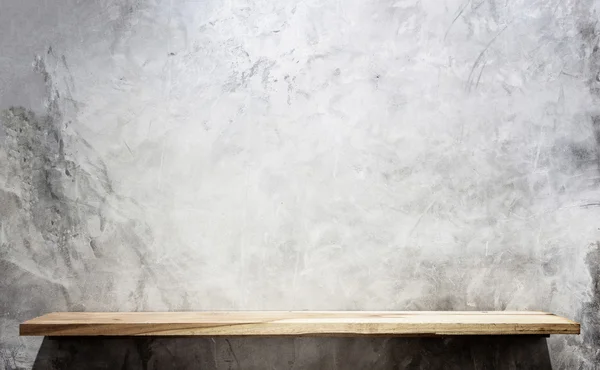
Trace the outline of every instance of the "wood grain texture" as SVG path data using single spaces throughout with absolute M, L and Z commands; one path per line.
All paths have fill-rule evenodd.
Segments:
M 406 336 L 485 335 L 525 335 L 580 334 L 580 325 L 573 321 L 545 312 L 473 312 L 381 311 L 213 311 L 209 312 L 62 312 L 46 314 L 20 324 L 20 335 L 35 336 L 243 336 L 365 336 L 375 335 Z

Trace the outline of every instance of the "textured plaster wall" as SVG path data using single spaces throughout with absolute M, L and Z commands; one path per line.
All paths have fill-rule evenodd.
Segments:
M 347 309 L 450 310 L 547 310 L 582 321 L 582 336 L 548 338 L 549 352 L 553 369 L 598 369 L 600 345 L 600 105 L 599 1 L 589 0 L 279 0 L 164 0 L 55 0 L 0 0 L 0 369 L 31 368 L 49 350 L 47 367 L 77 367 L 78 341 L 41 346 L 41 339 L 17 337 L 18 322 L 46 312 L 63 310 Z M 196 341 L 186 354 L 176 354 L 191 343 L 156 340 L 109 344 L 122 363 L 147 368 L 179 358 L 179 367 L 228 368 L 444 368 L 515 368 L 529 353 L 511 343 L 403 341 L 406 351 L 399 358 L 386 340 L 363 341 L 288 339 L 267 343 L 238 340 Z M 91 356 L 85 368 L 108 360 Z

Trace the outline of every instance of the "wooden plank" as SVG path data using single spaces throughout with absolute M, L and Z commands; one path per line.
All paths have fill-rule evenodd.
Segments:
M 545 312 L 524 312 L 512 311 L 490 312 L 380 311 L 212 311 L 208 312 L 62 312 L 46 314 L 20 324 L 20 335 L 35 336 L 238 336 L 366 336 L 374 335 L 405 336 L 488 335 L 527 335 L 580 334 L 580 325 L 573 321 Z

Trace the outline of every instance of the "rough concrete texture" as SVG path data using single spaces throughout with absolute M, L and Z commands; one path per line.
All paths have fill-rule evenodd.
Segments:
M 343 0 L 202 0 L 0 1 L 0 352 L 0 369 L 121 368 L 341 369 L 360 368 L 439 369 L 593 369 L 600 368 L 600 108 L 600 64 L 598 0 Z M 548 310 L 582 322 L 582 336 L 552 336 L 547 343 L 532 339 L 338 339 L 329 338 L 243 339 L 43 340 L 17 337 L 18 322 L 46 312 L 61 310 L 204 310 L 208 309 Z

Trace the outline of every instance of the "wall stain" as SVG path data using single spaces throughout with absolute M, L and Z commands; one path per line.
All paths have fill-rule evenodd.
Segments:
M 120 262 L 111 250 L 110 240 L 122 240 L 124 250 L 138 256 L 139 273 L 128 274 L 139 280 L 138 293 L 130 302 L 140 308 L 145 307 L 146 296 L 142 292 L 149 281 L 158 290 L 163 299 L 167 299 L 155 272 L 145 272 L 146 258 L 140 251 L 144 248 L 144 242 L 128 222 L 108 221 L 104 213 L 106 209 L 119 215 L 119 210 L 111 209 L 111 202 L 126 201 L 114 193 L 106 166 L 86 141 L 76 136 L 65 137 L 66 124 L 60 108 L 64 100 L 56 89 L 46 66 L 47 59 L 55 58 L 51 48 L 46 55 L 35 59 L 35 70 L 45 78 L 48 99 L 46 114 L 37 114 L 23 107 L 11 107 L 0 112 L 0 158 L 6 158 L 5 173 L 0 172 L 3 182 L 0 192 L 0 229 L 11 237 L 8 242 L 3 242 L 0 251 L 0 297 L 9 297 L 0 300 L 0 330 L 2 341 L 0 348 L 0 369 L 22 369 L 35 358 L 30 352 L 39 344 L 35 338 L 18 338 L 18 322 L 52 311 L 74 311 L 89 310 L 103 300 L 117 304 L 111 297 L 118 293 L 120 278 L 105 274 L 108 267 Z M 71 357 L 78 353 L 78 347 L 73 343 L 58 346 L 60 354 L 50 360 L 52 369 L 68 368 L 72 364 Z M 76 153 L 68 153 L 65 139 L 81 147 Z M 96 235 L 92 235 L 87 224 L 92 219 L 98 219 Z M 169 285 L 169 274 L 160 276 L 161 281 Z M 87 169 L 79 161 L 92 163 Z M 73 154 L 82 156 L 73 160 Z M 135 295 L 135 285 L 130 292 Z

